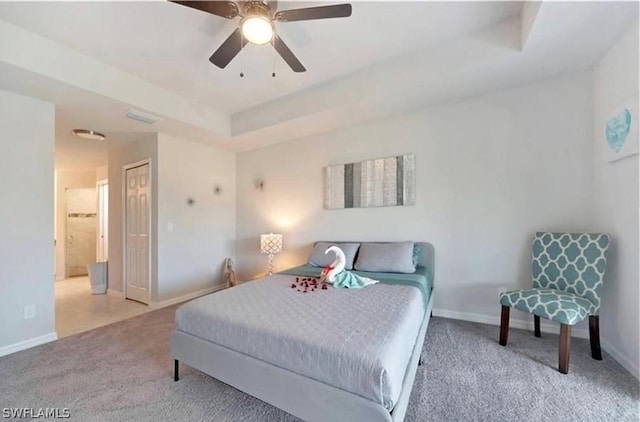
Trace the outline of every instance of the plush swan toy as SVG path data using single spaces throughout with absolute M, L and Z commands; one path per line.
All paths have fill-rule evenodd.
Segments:
M 328 282 L 333 283 L 337 274 L 343 271 L 346 265 L 346 258 L 344 253 L 341 249 L 336 246 L 332 246 L 326 249 L 325 254 L 332 252 L 336 255 L 336 259 L 329 265 L 324 268 L 321 274 L 321 282 Z
M 366 277 L 362 277 L 349 271 L 345 271 L 346 259 L 343 251 L 338 246 L 330 246 L 325 252 L 325 254 L 332 252 L 337 256 L 333 263 L 324 268 L 321 274 L 320 281 L 332 283 L 334 287 L 355 288 L 360 288 L 368 286 L 368 285 L 378 283 L 378 281 Z

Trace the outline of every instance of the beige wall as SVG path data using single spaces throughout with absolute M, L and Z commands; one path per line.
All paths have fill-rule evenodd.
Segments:
M 96 178 L 96 182 L 98 182 L 109 179 L 108 178 L 108 165 L 103 166 L 97 167 L 95 172 Z
M 0 231 L 2 238 L 0 246 L 0 355 L 55 339 L 54 308 L 54 248 L 53 244 L 54 226 L 53 211 L 54 205 L 54 105 L 41 101 L 0 90 L 0 144 L 2 148 L 0 155 Z M 27 304 L 35 306 L 35 318 L 24 319 L 24 308 Z
M 56 259 L 56 280 L 61 280 L 65 278 L 66 274 L 66 202 L 65 193 L 67 189 L 86 188 L 96 188 L 96 170 L 76 171 L 61 170 L 55 172 L 55 234 L 56 246 L 55 250 L 56 254 L 55 261 Z

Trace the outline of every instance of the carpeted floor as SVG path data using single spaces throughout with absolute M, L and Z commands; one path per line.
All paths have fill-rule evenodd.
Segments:
M 169 421 L 297 421 L 292 416 L 183 365 L 180 383 L 172 381 L 172 362 L 169 352 L 169 335 L 172 330 L 175 307 L 160 310 L 29 350 L 0 358 L 0 407 L 69 408 L 72 420 L 87 421 Z M 525 331 L 511 330 L 508 347 L 504 348 L 497 344 L 498 327 L 434 318 L 430 324 L 423 352 L 424 365 L 419 368 L 405 421 L 639 421 L 639 382 L 607 355 L 599 362 L 591 359 L 588 341 L 573 339 L 570 375 L 557 373 L 557 336 L 545 335 L 540 339 Z

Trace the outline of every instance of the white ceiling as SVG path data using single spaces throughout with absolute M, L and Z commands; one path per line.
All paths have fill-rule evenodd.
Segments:
M 234 150 L 244 150 L 327 131 L 457 98 L 515 85 L 592 65 L 630 24 L 638 20 L 638 3 L 460 2 L 353 2 L 352 18 L 277 24 L 277 31 L 307 68 L 307 73 L 294 74 L 281 59 L 276 58 L 270 46 L 248 46 L 224 71 L 208 63 L 208 57 L 235 28 L 238 19 L 231 21 L 164 1 L 146 2 L 94 2 L 22 3 L 0 2 L 0 88 L 55 102 L 58 119 L 58 164 L 66 167 L 104 162 L 109 143 L 127 142 L 144 136 L 144 132 L 160 131 Z M 98 145 L 82 144 L 66 135 L 72 127 L 85 127 L 108 133 L 110 142 Z M 122 114 L 132 107 L 164 118 L 158 125 L 148 126 L 122 118 Z M 328 4 L 317 2 L 280 2 L 278 10 Z M 275 62 L 277 77 L 270 77 Z M 247 76 L 239 78 L 240 67 Z
M 414 50 L 453 36 L 460 36 L 518 14 L 521 8 L 520 3 L 420 3 L 362 2 L 354 3 L 351 18 L 276 24 L 278 33 L 308 69 L 304 74 L 294 74 L 269 46 L 248 45 L 224 71 L 209 63 L 208 58 L 238 25 L 239 18 L 228 20 L 165 1 L 152 2 L 98 2 L 0 3 L 0 18 L 124 70 L 194 100 L 208 103 L 218 110 L 231 113 L 298 91 L 333 78 Z M 282 10 L 328 4 L 324 2 L 280 2 L 277 9 Z M 274 61 L 277 77 L 271 77 Z M 246 77 L 239 77 L 241 67 Z

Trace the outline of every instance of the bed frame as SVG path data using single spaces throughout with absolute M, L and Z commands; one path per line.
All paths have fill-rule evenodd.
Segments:
M 254 358 L 178 330 L 174 331 L 171 336 L 171 353 L 174 359 L 174 381 L 179 381 L 179 360 L 184 363 L 254 397 L 270 404 L 306 421 L 339 421 L 362 422 L 387 421 L 400 422 L 404 420 L 420 359 L 422 349 L 433 306 L 433 290 L 430 295 L 425 314 L 405 375 L 401 393 L 391 413 L 380 404 L 360 396 Z M 435 273 L 434 260 L 434 247 L 428 243 L 419 243 L 422 249 L 419 264 L 429 268 L 433 277 Z

